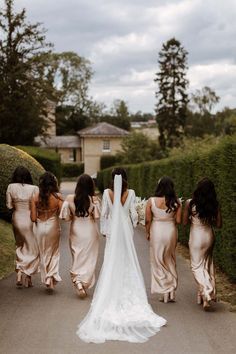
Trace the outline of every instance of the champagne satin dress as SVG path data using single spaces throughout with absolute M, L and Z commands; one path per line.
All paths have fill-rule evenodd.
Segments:
M 96 220 L 98 220 L 100 215 L 100 205 L 98 201 L 90 200 L 89 216 L 85 217 L 80 217 L 76 216 L 75 212 L 74 195 L 69 195 L 64 202 L 60 214 L 60 218 L 67 221 L 71 220 L 69 239 L 69 244 L 72 257 L 72 265 L 70 271 L 72 281 L 75 286 L 80 283 L 82 283 L 85 289 L 90 288 L 95 284 L 95 270 L 98 256 L 99 244 L 99 229 Z
M 191 267 L 194 277 L 198 285 L 199 293 L 202 297 L 208 301 L 215 300 L 216 293 L 215 282 L 215 274 L 212 254 L 214 245 L 214 233 L 212 227 L 208 225 L 204 225 L 198 217 L 197 215 L 191 215 L 191 222 L 189 244 Z
M 39 263 L 39 250 L 34 232 L 33 231 L 33 223 L 30 217 L 30 205 L 31 199 L 34 194 L 38 193 L 38 187 L 33 185 L 16 183 L 13 183 L 8 186 L 6 194 L 6 204 L 8 209 L 13 209 L 12 222 L 13 228 L 16 244 L 16 272 L 20 271 L 26 275 L 30 276 L 38 271 Z
M 155 203 L 155 198 L 151 198 L 151 209 L 153 216 L 150 231 L 150 251 L 151 273 L 151 293 L 167 294 L 176 290 L 178 281 L 176 267 L 176 258 L 175 253 L 178 235 L 177 228 L 175 221 L 175 212 L 168 213 L 164 210 L 157 207 Z
M 59 250 L 60 236 L 59 207 L 52 209 L 37 209 L 40 214 L 45 216 L 45 220 L 37 218 L 37 222 L 35 224 L 35 233 L 36 235 L 40 253 L 40 262 L 41 280 L 43 284 L 49 285 L 52 278 L 54 284 L 62 280 L 59 274 L 59 266 L 60 254 Z

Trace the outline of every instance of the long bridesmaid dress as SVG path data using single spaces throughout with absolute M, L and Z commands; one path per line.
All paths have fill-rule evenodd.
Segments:
M 39 247 L 40 255 L 40 261 L 41 281 L 46 285 L 50 285 L 52 281 L 54 285 L 61 280 L 59 273 L 59 266 L 60 254 L 59 250 L 60 236 L 59 209 L 59 206 L 52 209 L 43 209 L 37 208 L 37 210 L 40 215 L 44 215 L 44 219 L 38 218 L 35 224 L 35 232 L 37 239 Z
M 12 222 L 13 228 L 16 244 L 16 271 L 23 273 L 28 276 L 35 274 L 38 270 L 39 264 L 39 251 L 37 243 L 36 238 L 33 231 L 33 223 L 30 217 L 30 205 L 31 199 L 34 194 L 38 193 L 38 187 L 33 185 L 16 183 L 13 183 L 8 186 L 6 194 L 6 204 L 8 209 L 13 209 Z
M 174 293 L 177 287 L 178 280 L 176 268 L 176 258 L 175 253 L 177 242 L 178 233 L 175 221 L 175 212 L 166 213 L 166 210 L 158 208 L 155 203 L 155 198 L 151 198 L 151 209 L 153 216 L 150 231 L 150 250 L 151 272 L 151 293 L 157 293 L 169 296 L 171 300 L 174 300 Z
M 203 224 L 197 215 L 191 215 L 191 222 L 189 244 L 191 267 L 194 277 L 198 285 L 199 295 L 204 299 L 208 301 L 215 300 L 216 295 L 215 278 L 215 274 L 212 254 L 214 245 L 214 233 L 212 227 L 208 225 Z
M 71 220 L 69 240 L 69 244 L 72 257 L 72 265 L 70 271 L 72 283 L 76 286 L 81 283 L 85 289 L 91 288 L 95 282 L 95 270 L 98 256 L 99 242 L 99 235 L 98 226 L 96 220 L 99 219 L 100 213 L 100 206 L 98 201 L 95 201 L 90 198 L 89 216 L 85 217 L 80 217 L 76 216 L 75 212 L 74 195 L 69 195 L 64 202 L 60 214 L 60 218 L 67 221 Z

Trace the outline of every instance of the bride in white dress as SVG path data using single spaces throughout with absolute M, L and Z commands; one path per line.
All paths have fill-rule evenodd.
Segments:
M 154 313 L 151 307 L 148 303 L 144 282 L 133 241 L 133 228 L 137 223 L 137 214 L 135 208 L 135 192 L 130 189 L 123 190 L 125 185 L 127 189 L 127 179 L 125 169 L 118 169 L 113 170 L 114 186 L 114 192 L 108 189 L 104 191 L 102 211 L 102 233 L 106 232 L 107 240 L 103 265 L 99 277 L 89 312 L 84 319 L 79 325 L 77 335 L 85 342 L 103 343 L 107 340 L 119 340 L 133 342 L 145 342 L 151 336 L 158 332 L 161 326 L 166 325 L 166 320 Z M 122 197 L 126 192 L 126 200 Z

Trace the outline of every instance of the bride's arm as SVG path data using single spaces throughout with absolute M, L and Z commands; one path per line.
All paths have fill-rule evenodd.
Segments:
M 134 227 L 136 227 L 138 223 L 138 214 L 136 208 L 136 199 L 135 192 L 132 190 L 129 191 L 133 194 L 131 195 L 130 210 L 130 215 L 133 226 Z
M 102 204 L 100 218 L 100 230 L 101 234 L 106 235 L 108 231 L 109 225 L 108 226 L 109 220 L 108 222 L 109 212 L 109 206 L 107 197 L 106 193 L 106 189 L 103 194 L 102 200 Z

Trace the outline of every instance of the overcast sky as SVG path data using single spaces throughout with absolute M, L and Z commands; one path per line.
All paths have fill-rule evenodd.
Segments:
M 225 106 L 236 107 L 236 0 L 230 0 L 65 0 L 15 0 L 18 9 L 24 6 L 27 10 L 28 19 L 32 22 L 41 21 L 48 30 L 47 38 L 54 43 L 56 51 L 74 51 L 90 60 L 95 73 L 91 87 L 91 94 L 97 101 L 104 102 L 109 106 L 114 99 L 124 99 L 133 113 L 139 110 L 146 112 L 152 112 L 155 104 L 155 95 L 156 85 L 153 81 L 155 73 L 158 69 L 157 63 L 158 53 L 161 48 L 162 43 L 174 36 L 180 41 L 189 53 L 188 60 L 189 69 L 188 76 L 190 83 L 189 92 L 194 91 L 208 85 L 222 98 L 216 109 L 220 109 Z

